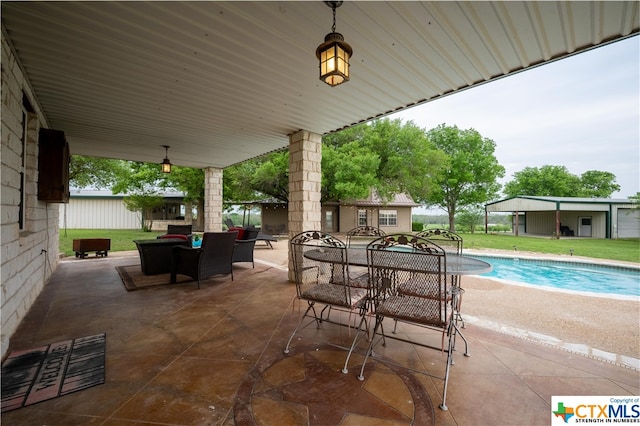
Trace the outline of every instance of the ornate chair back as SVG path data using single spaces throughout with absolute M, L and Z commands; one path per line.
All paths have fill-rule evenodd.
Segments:
M 358 226 L 348 231 L 346 235 L 346 243 L 347 247 L 365 246 L 374 239 L 386 235 L 386 233 L 380 229 L 376 227 L 372 226 Z
M 448 252 L 452 252 L 456 254 L 461 254 L 463 249 L 463 238 L 459 234 L 443 229 L 431 229 L 417 233 L 416 236 L 434 241 Z

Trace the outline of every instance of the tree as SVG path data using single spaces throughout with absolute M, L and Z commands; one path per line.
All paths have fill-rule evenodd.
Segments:
M 185 167 L 173 166 L 171 174 L 164 174 L 163 179 L 161 182 L 161 187 L 167 189 L 176 189 L 184 193 L 184 201 L 196 206 L 196 210 L 198 213 L 192 222 L 197 229 L 204 229 L 204 192 L 205 185 L 204 174 L 204 170 L 200 169 Z
M 619 191 L 620 187 L 616 182 L 616 176 L 612 173 L 606 171 L 590 170 L 583 173 L 580 178 L 580 181 L 582 188 L 579 196 L 595 198 L 609 198 L 615 192 Z
M 506 184 L 504 188 L 504 192 L 508 197 L 525 196 L 548 196 L 569 197 L 578 195 L 580 187 L 580 178 L 571 174 L 566 167 L 562 166 L 545 165 L 540 168 L 534 167 L 526 167 L 522 171 L 514 173 L 514 179 Z
M 621 188 L 615 182 L 615 175 L 609 172 L 593 170 L 584 172 L 580 177 L 570 173 L 565 166 L 545 165 L 539 168 L 533 167 L 527 167 L 518 172 L 514 173 L 514 179 L 505 185 L 504 192 L 507 197 L 528 196 L 582 197 L 595 197 L 608 198 L 614 192 Z
M 406 192 L 418 202 L 425 199 L 433 187 L 433 178 L 443 171 L 447 163 L 446 156 L 429 142 L 424 131 L 410 122 L 403 125 L 401 121 L 384 119 L 352 127 L 323 137 L 321 202 L 350 200 L 367 197 L 373 189 L 384 199 L 391 199 L 394 194 Z M 284 202 L 288 202 L 288 184 L 289 156 L 286 150 L 241 163 L 225 169 L 224 178 L 224 197 L 226 202 L 243 201 L 266 195 Z
M 235 202 L 250 201 L 266 197 L 275 199 L 284 202 L 288 202 L 288 179 L 289 157 L 288 151 L 284 150 L 275 152 L 225 168 L 223 175 L 223 195 L 225 202 L 231 204 Z
M 321 167 L 322 171 L 321 202 L 345 200 L 353 200 L 367 197 L 372 189 L 376 184 L 376 173 L 380 160 L 376 154 L 361 146 L 359 142 L 355 141 L 336 146 L 327 144 L 323 146 Z
M 153 197 L 158 195 L 160 189 L 182 191 L 184 195 L 184 200 L 197 206 L 196 226 L 202 228 L 204 221 L 203 213 L 204 207 L 204 171 L 200 169 L 174 166 L 170 174 L 162 173 L 157 163 L 128 162 L 129 168 L 128 172 L 120 175 L 112 188 L 113 193 L 120 193 L 138 197 Z M 138 207 L 146 203 L 135 202 Z
M 445 152 L 449 156 L 450 165 L 441 178 L 436 181 L 436 185 L 427 200 L 429 204 L 438 206 L 447 211 L 449 222 L 449 229 L 455 232 L 455 216 L 458 209 L 484 203 L 496 197 L 500 189 L 500 185 L 496 180 L 504 175 L 505 169 L 498 162 L 494 154 L 495 150 L 495 144 L 492 140 L 482 137 L 475 129 L 461 130 L 454 126 L 447 126 L 443 124 L 427 132 L 427 136 L 434 146 Z
M 357 142 L 346 142 L 343 144 L 323 145 L 321 169 L 322 169 L 321 201 L 346 199 L 366 197 L 375 180 L 375 172 L 378 160 L 374 154 L 359 146 Z M 268 197 L 284 202 L 288 202 L 289 188 L 289 151 L 279 151 L 229 167 L 224 172 L 224 196 L 225 202 L 230 203 Z
M 115 183 L 112 187 L 113 194 L 144 194 L 148 195 L 157 193 L 159 188 L 164 185 L 162 182 L 166 175 L 162 173 L 157 164 L 140 162 L 129 162 L 129 169 L 128 173 L 120 175 Z
M 76 188 L 109 188 L 114 193 L 130 194 L 140 196 L 151 196 L 157 194 L 159 189 L 177 190 L 184 193 L 184 200 L 196 206 L 198 212 L 204 212 L 204 173 L 202 169 L 174 166 L 170 174 L 162 173 L 158 164 L 126 161 L 74 155 L 70 164 L 70 185 Z M 204 219 L 202 214 L 197 214 L 195 223 L 197 227 L 203 228 Z M 132 202 L 135 205 L 141 204 L 137 201 Z
M 363 140 L 364 146 L 379 155 L 380 161 L 376 175 L 377 183 L 375 188 L 383 200 L 389 200 L 397 193 L 407 193 L 418 203 L 424 203 L 429 200 L 433 193 L 439 190 L 438 183 L 446 171 L 451 165 L 445 151 L 435 145 L 422 128 L 410 121 L 404 124 L 399 120 L 390 120 L 374 120 L 369 127 L 369 133 Z
M 423 202 L 433 190 L 435 179 L 441 175 L 448 164 L 446 155 L 435 147 L 427 138 L 424 130 L 418 127 L 412 122 L 403 123 L 399 120 L 383 119 L 356 126 L 323 137 L 323 200 L 337 201 L 343 199 L 366 197 L 373 188 L 383 200 L 390 200 L 397 193 L 407 193 L 418 203 Z M 334 157 L 332 149 L 337 150 Z
M 118 176 L 125 174 L 128 169 L 127 161 L 111 159 L 76 155 L 72 155 L 69 167 L 69 182 L 70 186 L 78 189 L 85 188 L 92 188 L 97 189 L 110 188 L 118 178 Z
M 141 221 L 141 229 L 146 231 L 151 229 L 153 223 L 146 223 L 152 208 L 161 206 L 163 202 L 163 198 L 158 195 L 158 189 L 163 178 L 163 174 L 160 170 L 157 164 L 138 162 L 128 162 L 129 172 L 119 175 L 117 180 L 112 187 L 113 194 L 129 194 L 124 199 L 125 206 L 128 210 L 140 213 Z
M 144 231 L 150 231 L 152 228 L 152 221 L 146 219 L 151 216 L 150 215 L 152 209 L 163 205 L 164 200 L 161 196 L 145 194 L 133 194 L 123 199 L 126 208 L 131 211 L 140 213 L 141 229 Z
M 456 218 L 458 224 L 468 229 L 472 233 L 474 233 L 477 226 L 481 226 L 483 224 L 484 214 L 484 210 L 478 205 L 474 205 L 472 206 L 467 206 L 463 209 L 460 210 Z

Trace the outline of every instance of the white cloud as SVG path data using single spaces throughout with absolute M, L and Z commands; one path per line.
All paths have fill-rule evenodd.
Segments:
M 417 125 L 426 129 L 434 128 L 440 124 L 455 125 L 462 129 L 474 128 L 484 137 L 495 140 L 497 160 L 506 168 L 505 182 L 511 180 L 513 173 L 528 167 L 539 167 L 543 165 L 565 165 L 571 173 L 578 175 L 587 170 L 603 170 L 615 174 L 622 191 L 611 195 L 615 198 L 626 197 L 640 191 L 640 38 L 636 36 L 631 38 L 545 65 L 471 89 L 392 115 L 405 121 L 411 120 Z

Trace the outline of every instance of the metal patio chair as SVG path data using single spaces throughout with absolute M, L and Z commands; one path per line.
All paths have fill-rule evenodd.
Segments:
M 348 231 L 346 235 L 346 242 L 347 248 L 355 249 L 359 248 L 364 249 L 373 240 L 386 235 L 386 233 L 379 228 L 372 226 L 358 226 Z M 368 288 L 368 271 L 364 268 L 352 267 L 352 286 L 364 288 Z
M 359 339 L 363 326 L 367 329 L 366 316 L 368 309 L 368 290 L 364 288 L 355 288 L 350 285 L 346 245 L 340 240 L 321 231 L 305 231 L 293 237 L 290 242 L 294 268 L 297 297 L 306 301 L 308 306 L 286 344 L 284 352 L 289 354 L 292 341 L 297 332 L 314 323 L 320 328 L 323 322 L 338 324 L 352 327 L 351 319 L 347 324 L 337 323 L 329 319 L 328 310 L 332 308 L 347 311 L 350 319 L 353 312 L 357 313 L 359 318 L 354 337 L 348 352 L 342 372 L 346 373 L 350 356 Z M 309 256 L 313 250 L 314 257 Z M 305 319 L 310 319 L 305 325 Z
M 441 409 L 447 410 L 446 397 L 450 367 L 453 363 L 453 353 L 455 336 L 459 331 L 453 318 L 452 295 L 456 290 L 446 283 L 446 253 L 442 248 L 429 240 L 409 234 L 394 234 L 375 240 L 368 245 L 367 252 L 376 322 L 358 379 L 364 380 L 364 372 L 367 360 L 373 353 L 374 347 L 381 342 L 386 346 L 386 338 L 393 339 L 447 352 L 444 376 L 444 386 Z M 442 333 L 442 348 L 434 347 L 414 339 L 404 338 L 397 335 L 385 335 L 383 322 L 387 318 Z
M 449 253 L 462 254 L 463 248 L 463 238 L 458 234 L 445 229 L 431 229 L 419 232 L 416 236 L 429 239 L 429 240 L 433 241 Z M 465 328 L 465 324 L 461 314 L 461 308 L 462 298 L 464 291 L 461 287 L 461 276 L 457 275 L 451 275 L 447 278 L 450 279 L 450 285 L 458 287 L 460 289 L 458 293 L 457 299 L 455 306 L 456 310 L 455 311 L 456 320 L 461 322 L 463 328 Z

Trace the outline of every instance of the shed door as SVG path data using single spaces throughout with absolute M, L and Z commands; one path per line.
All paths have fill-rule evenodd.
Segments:
M 334 219 L 334 210 L 325 210 L 324 212 L 324 216 L 322 226 L 322 230 L 325 232 L 331 233 L 336 232 L 335 225 L 336 225 Z
M 579 223 L 578 232 L 578 236 L 585 237 L 591 237 L 592 235 L 592 217 L 579 217 L 578 219 Z

